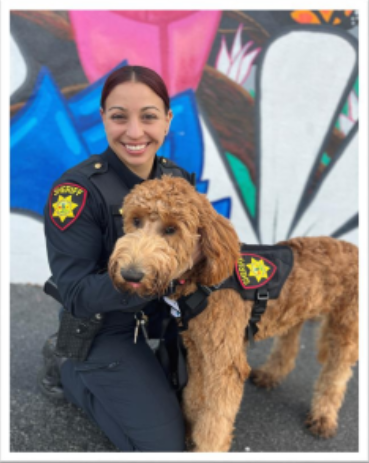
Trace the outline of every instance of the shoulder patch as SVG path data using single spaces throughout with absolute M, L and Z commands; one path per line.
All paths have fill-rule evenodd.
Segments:
M 80 215 L 85 206 L 87 197 L 87 190 L 83 187 L 77 184 L 71 183 L 63 183 L 54 187 L 50 193 L 49 204 L 49 214 L 52 221 L 56 227 L 63 231 L 75 222 Z
M 241 254 L 235 265 L 235 269 L 237 277 L 241 285 L 245 289 L 255 289 L 263 286 L 272 279 L 278 267 L 272 262 L 266 258 L 253 253 L 241 253 Z

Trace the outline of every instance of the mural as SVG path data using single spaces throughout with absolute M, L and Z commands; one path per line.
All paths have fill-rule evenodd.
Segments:
M 51 184 L 63 171 L 94 154 L 103 152 L 107 144 L 99 112 L 99 100 L 104 81 L 112 70 L 128 64 L 150 66 L 163 77 L 169 89 L 174 117 L 168 136 L 159 153 L 196 174 L 198 191 L 206 193 L 216 209 L 232 221 L 243 242 L 271 244 L 291 236 L 331 234 L 358 243 L 358 210 L 358 14 L 354 11 L 121 11 L 11 11 L 11 211 L 12 261 L 11 282 L 42 284 L 48 273 L 42 226 L 42 214 Z

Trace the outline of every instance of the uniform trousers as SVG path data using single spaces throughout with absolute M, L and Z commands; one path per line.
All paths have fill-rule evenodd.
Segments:
M 125 323 L 116 330 L 103 332 L 96 337 L 87 360 L 79 363 L 68 358 L 61 366 L 61 379 L 67 400 L 82 408 L 107 436 L 121 451 L 164 452 L 181 452 L 185 450 L 185 440 L 184 421 L 177 395 L 167 378 L 154 353 L 140 332 L 136 345 L 133 341 L 135 322 L 133 315 L 127 313 Z

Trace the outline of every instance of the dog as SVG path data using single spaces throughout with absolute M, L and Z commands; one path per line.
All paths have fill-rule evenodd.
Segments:
M 269 300 L 266 309 L 257 324 L 256 341 L 271 337 L 275 338 L 269 358 L 264 365 L 252 371 L 247 360 L 246 349 L 248 342 L 245 332 L 252 315 L 253 301 L 243 299 L 235 289 L 220 289 L 209 294 L 206 309 L 188 322 L 188 328 L 182 334 L 187 353 L 188 382 L 183 392 L 182 403 L 188 436 L 191 440 L 195 452 L 227 452 L 231 445 L 235 419 L 243 396 L 244 383 L 249 377 L 256 386 L 267 389 L 276 387 L 293 370 L 299 347 L 299 335 L 304 321 L 320 317 L 322 321 L 318 343 L 318 360 L 323 366 L 315 385 L 310 411 L 306 423 L 312 433 L 325 438 L 333 436 L 337 430 L 339 410 L 343 401 L 347 384 L 358 357 L 358 250 L 355 245 L 329 237 L 304 237 L 290 239 L 278 244 L 292 250 L 294 264 L 277 299 Z M 172 281 L 180 281 L 170 298 L 174 300 L 194 293 L 200 285 L 207 287 L 218 285 L 234 273 L 235 263 L 240 258 L 240 243 L 234 228 L 228 220 L 216 212 L 209 201 L 184 179 L 165 176 L 161 179 L 149 180 L 135 187 L 123 201 L 124 235 L 118 240 L 109 261 L 109 273 L 116 288 L 144 296 L 165 294 Z M 195 264 L 192 258 L 196 246 L 200 246 L 203 258 Z

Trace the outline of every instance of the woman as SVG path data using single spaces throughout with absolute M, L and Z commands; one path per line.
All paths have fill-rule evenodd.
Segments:
M 52 395 L 55 391 L 51 370 L 60 372 L 62 391 L 67 399 L 82 408 L 121 451 L 184 451 L 184 424 L 176 394 L 157 359 L 140 332 L 136 344 L 134 338 L 137 312 L 148 317 L 150 331 L 156 330 L 162 314 L 158 300 L 145 300 L 135 295 L 118 293 L 105 270 L 116 239 L 122 235 L 122 223 L 121 206 L 123 198 L 135 185 L 151 178 L 157 178 L 169 173 L 190 180 L 189 173 L 167 160 L 155 155 L 163 143 L 173 116 L 169 106 L 169 96 L 163 80 L 152 70 L 138 66 L 126 66 L 113 72 L 107 79 L 102 92 L 100 110 L 109 146 L 103 154 L 92 157 L 64 173 L 53 185 L 45 212 L 45 230 L 49 262 L 65 310 L 77 318 L 90 318 L 97 315 L 103 322 L 84 361 L 68 359 L 56 362 L 51 340 L 46 343 L 43 351 L 49 366 L 39 384 L 46 395 Z

